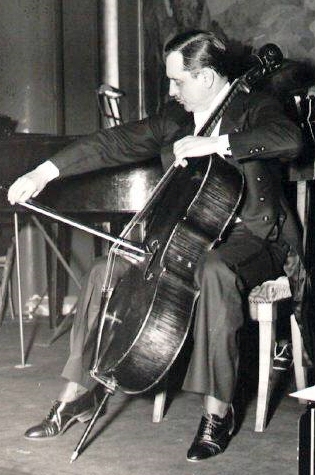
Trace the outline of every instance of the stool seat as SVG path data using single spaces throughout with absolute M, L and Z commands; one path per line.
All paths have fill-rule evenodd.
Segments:
M 286 276 L 282 276 L 275 280 L 266 281 L 262 284 L 253 288 L 248 297 L 249 304 L 270 303 L 277 301 L 286 299 L 292 296 L 291 292 L 288 278 Z M 251 318 L 255 320 L 255 314 L 251 314 Z

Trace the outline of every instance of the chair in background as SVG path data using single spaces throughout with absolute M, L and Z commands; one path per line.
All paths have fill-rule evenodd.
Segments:
M 123 120 L 120 105 L 120 99 L 126 94 L 121 90 L 116 88 L 108 84 L 103 84 L 96 90 L 97 97 L 97 101 L 100 112 L 101 112 L 105 128 L 109 128 L 118 125 L 123 124 Z

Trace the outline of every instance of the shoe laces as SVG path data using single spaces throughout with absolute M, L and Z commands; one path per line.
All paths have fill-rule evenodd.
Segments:
M 43 422 L 49 425 L 53 423 L 55 423 L 57 426 L 59 431 L 61 427 L 61 420 L 60 411 L 62 404 L 60 401 L 55 401 L 55 402 L 50 410 L 48 414 Z
M 291 344 L 289 343 L 284 344 L 282 347 L 277 343 L 275 344 L 274 353 L 274 359 L 282 360 L 282 361 L 291 359 L 292 355 L 291 354 Z M 278 352 L 278 347 L 280 347 L 280 349 Z
M 220 417 L 215 415 L 211 414 L 204 417 L 204 419 L 203 438 L 208 440 L 209 441 L 213 441 L 213 435 L 215 431 L 223 425 L 223 420 L 225 419 L 218 418 Z

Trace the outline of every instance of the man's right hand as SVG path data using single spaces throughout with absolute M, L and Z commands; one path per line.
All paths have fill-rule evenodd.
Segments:
M 59 169 L 48 160 L 30 172 L 20 177 L 13 183 L 9 189 L 8 194 L 8 198 L 9 202 L 13 205 L 17 203 L 22 203 L 26 201 L 30 198 L 35 197 L 44 189 L 48 182 L 59 176 Z

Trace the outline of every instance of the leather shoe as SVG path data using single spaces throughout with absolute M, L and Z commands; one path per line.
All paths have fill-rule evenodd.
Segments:
M 192 444 L 187 453 L 187 460 L 190 461 L 195 462 L 209 458 L 223 452 L 227 446 L 234 429 L 234 413 L 231 405 L 225 417 L 221 418 L 214 414 L 207 415 L 207 417 L 202 416 L 198 431 Z
M 285 342 L 283 345 L 276 343 L 274 351 L 274 356 L 273 369 L 279 371 L 288 371 L 291 367 L 293 365 L 292 344 Z
M 96 403 L 94 394 L 90 392 L 87 392 L 75 400 L 67 403 L 59 401 L 55 402 L 46 418 L 39 424 L 28 429 L 24 434 L 25 438 L 33 440 L 38 440 L 46 438 L 51 438 L 63 433 L 70 425 L 77 421 L 85 422 L 91 419 L 95 408 L 95 403 Z

